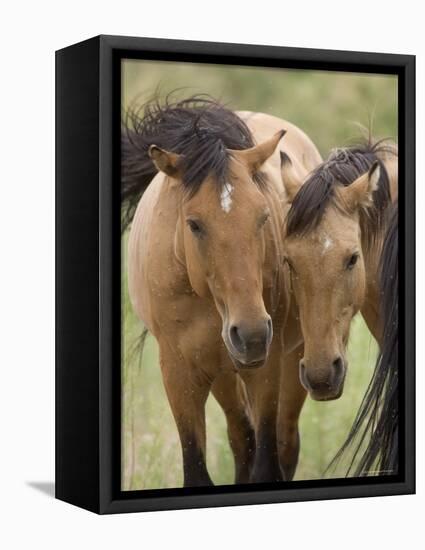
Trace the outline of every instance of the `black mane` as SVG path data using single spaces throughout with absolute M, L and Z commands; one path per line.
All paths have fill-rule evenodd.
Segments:
M 252 134 L 244 122 L 232 111 L 208 96 L 199 95 L 178 101 L 172 101 L 169 94 L 162 103 L 157 96 L 144 105 L 131 107 L 127 113 L 122 134 L 122 203 L 124 207 L 124 216 L 123 223 L 124 229 L 131 221 L 136 207 L 144 191 L 157 171 L 148 154 L 149 147 L 154 144 L 165 150 L 182 155 L 182 183 L 190 196 L 196 193 L 204 180 L 212 174 L 220 187 L 225 183 L 228 173 L 229 149 L 241 150 L 255 146 Z M 257 183 L 262 183 L 262 178 L 259 173 L 255 178 Z
M 366 243 L 371 244 L 384 225 L 386 207 L 391 203 L 389 177 L 383 162 L 379 157 L 378 153 L 387 153 L 396 154 L 394 149 L 382 141 L 373 144 L 369 142 L 363 145 L 354 147 L 337 149 L 332 152 L 327 160 L 317 167 L 310 175 L 295 197 L 287 216 L 287 235 L 306 235 L 318 226 L 328 205 L 332 203 L 338 207 L 335 190 L 340 186 L 348 186 L 364 173 L 368 171 L 375 162 L 379 162 L 380 170 L 380 179 L 378 183 L 378 187 L 373 196 L 373 204 L 366 212 L 361 211 L 361 223 Z

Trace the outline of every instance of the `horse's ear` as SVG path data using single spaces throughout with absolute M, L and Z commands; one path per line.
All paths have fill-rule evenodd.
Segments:
M 163 172 L 169 176 L 174 177 L 179 177 L 179 167 L 181 159 L 181 155 L 166 151 L 162 149 L 155 145 L 151 145 L 149 148 L 148 153 L 158 170 Z
M 251 173 L 257 172 L 260 168 L 274 152 L 279 142 L 286 133 L 286 130 L 281 130 L 275 134 L 268 140 L 248 149 L 242 150 L 228 150 L 231 154 L 243 162 L 248 168 Z
M 371 205 L 373 200 L 373 193 L 377 190 L 380 177 L 380 167 L 378 162 L 376 161 L 366 173 L 359 177 L 351 184 L 345 187 L 342 187 L 339 191 L 345 203 L 349 209 L 353 210 L 359 207 L 367 207 Z
M 281 173 L 282 179 L 288 199 L 291 204 L 293 200 L 300 189 L 307 175 L 308 171 L 297 163 L 295 164 L 286 153 L 281 151 L 280 153 L 281 165 Z

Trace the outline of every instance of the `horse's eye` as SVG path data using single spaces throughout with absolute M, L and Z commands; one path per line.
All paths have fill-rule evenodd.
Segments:
M 201 235 L 202 231 L 201 227 L 198 222 L 194 221 L 196 220 L 188 219 L 187 222 L 188 225 L 193 234 L 197 236 Z
M 358 253 L 354 253 L 349 259 L 346 265 L 346 267 L 348 270 L 352 270 L 356 264 L 359 257 L 359 255 Z

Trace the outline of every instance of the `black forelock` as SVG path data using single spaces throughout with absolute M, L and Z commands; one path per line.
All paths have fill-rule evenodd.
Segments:
M 332 152 L 327 160 L 320 165 L 312 172 L 295 197 L 289 210 L 287 218 L 286 231 L 287 236 L 296 235 L 302 236 L 307 234 L 318 226 L 328 205 L 332 203 L 337 205 L 335 192 L 338 186 L 349 186 L 359 177 L 370 169 L 376 161 L 380 167 L 380 177 L 377 189 L 373 195 L 373 203 L 364 219 L 364 231 L 372 241 L 382 227 L 384 220 L 384 213 L 391 201 L 389 179 L 388 173 L 378 153 L 395 153 L 394 149 L 383 141 L 373 144 L 369 142 L 360 146 L 336 149 Z

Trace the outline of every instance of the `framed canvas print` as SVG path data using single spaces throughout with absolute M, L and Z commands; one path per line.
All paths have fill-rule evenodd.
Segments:
M 101 36 L 56 52 L 56 497 L 98 513 L 109 513 L 413 493 L 414 489 L 414 261 L 415 65 L 413 56 Z

